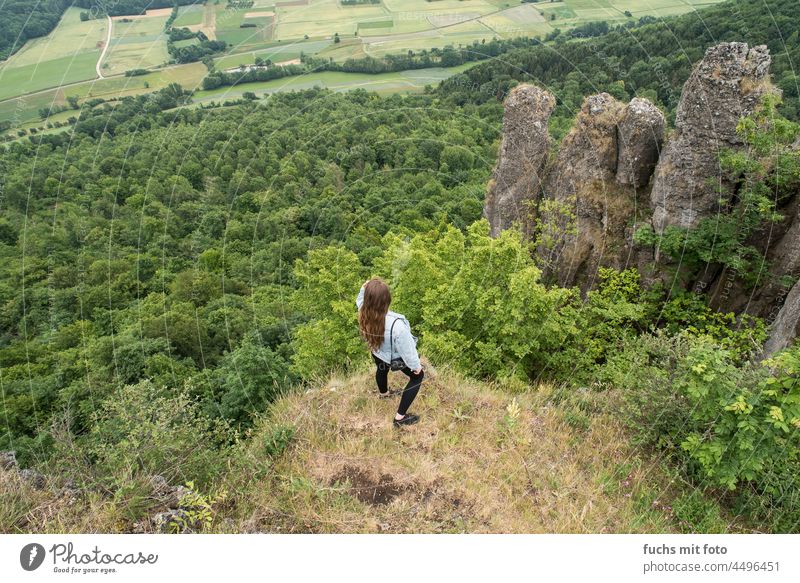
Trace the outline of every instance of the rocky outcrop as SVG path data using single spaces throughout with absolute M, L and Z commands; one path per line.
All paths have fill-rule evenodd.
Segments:
M 769 338 L 764 347 L 764 356 L 770 356 L 783 349 L 789 347 L 800 331 L 800 282 L 798 282 L 792 288 L 786 297 L 785 301 L 776 318 L 771 328 L 771 332 Z
M 35 470 L 27 468 L 23 469 L 19 468 L 15 451 L 0 451 L 0 469 L 17 474 L 21 481 L 33 489 L 40 490 L 45 488 L 47 484 L 47 480 L 43 474 Z
M 719 188 L 729 188 L 721 175 L 718 156 L 723 149 L 742 145 L 735 129 L 739 119 L 753 112 L 764 93 L 769 90 L 768 73 L 771 58 L 765 45 L 749 48 L 746 43 L 724 43 L 708 49 L 702 61 L 696 65 L 690 77 L 685 84 L 676 113 L 675 132 L 668 141 L 656 167 L 651 196 L 653 211 L 652 225 L 658 233 L 670 225 L 690 227 L 719 211 Z
M 745 147 L 736 130 L 740 119 L 755 112 L 765 95 L 774 91 L 768 80 L 770 55 L 765 46 L 748 47 L 746 43 L 725 43 L 709 48 L 686 81 L 676 113 L 675 129 L 665 143 L 665 118 L 651 102 L 636 97 L 626 106 L 605 92 L 585 99 L 574 126 L 561 143 L 556 158 L 547 164 L 547 121 L 553 109 L 552 95 L 529 85 L 518 86 L 507 99 L 501 152 L 490 186 L 485 210 L 493 236 L 519 221 L 528 236 L 536 235 L 538 260 L 547 279 L 562 286 L 579 286 L 583 292 L 594 287 L 597 272 L 602 265 L 619 269 L 636 266 L 646 287 L 660 281 L 671 289 L 682 287 L 706 294 L 712 309 L 758 316 L 771 326 L 771 336 L 764 349 L 768 355 L 786 347 L 800 331 L 800 259 L 800 182 L 782 179 L 775 203 L 782 218 L 748 232 L 745 245 L 748 254 L 765 258 L 749 265 L 747 274 L 735 272 L 736 262 L 680 265 L 668 257 L 659 258 L 657 248 L 634 245 L 633 234 L 640 224 L 649 222 L 658 234 L 671 225 L 693 228 L 705 218 L 736 211 L 740 185 L 733 173 L 721 169 L 720 153 Z M 781 157 L 800 149 L 800 137 L 792 146 L 784 145 Z
M 639 189 L 647 186 L 658 160 L 664 136 L 666 121 L 662 112 L 652 103 L 648 99 L 634 98 L 628 105 L 617 127 L 618 131 L 618 154 L 616 179 L 619 184 Z
M 538 253 L 544 265 L 546 275 L 552 274 L 561 286 L 579 285 L 583 290 L 591 287 L 598 268 L 603 264 L 622 268 L 630 259 L 630 246 L 627 241 L 626 227 L 637 214 L 637 189 L 648 184 L 663 136 L 665 122 L 663 114 L 648 100 L 636 99 L 626 106 L 605 92 L 585 99 L 575 125 L 563 141 L 555 162 L 546 179 L 544 191 L 547 202 L 542 213 L 542 236 Z
M 541 191 L 541 173 L 546 161 L 550 144 L 548 121 L 555 106 L 555 98 L 548 92 L 533 85 L 523 84 L 512 89 L 505 102 L 503 132 L 498 161 L 488 188 L 485 206 L 485 215 L 488 219 L 493 237 L 516 222 L 527 223 L 526 217 L 530 208 L 535 205 Z

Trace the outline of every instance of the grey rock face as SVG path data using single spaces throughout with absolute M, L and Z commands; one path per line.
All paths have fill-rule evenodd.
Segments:
M 541 191 L 541 172 L 546 161 L 550 142 L 547 125 L 555 105 L 555 98 L 548 92 L 530 84 L 522 84 L 512 89 L 505 102 L 503 132 L 498 161 L 488 188 L 484 213 L 489 222 L 492 236 L 496 236 L 517 221 L 525 223 L 532 201 L 534 205 Z
M 606 93 L 587 97 L 583 104 L 575 125 L 562 142 L 557 158 L 545 181 L 546 210 L 541 215 L 544 237 L 537 253 L 544 263 L 546 275 L 555 275 L 559 285 L 571 286 L 577 283 L 584 290 L 592 287 L 597 270 L 602 265 L 623 268 L 633 259 L 626 226 L 637 217 L 637 189 L 648 185 L 663 138 L 665 118 L 650 101 L 638 98 L 625 105 Z
M 794 339 L 800 332 L 800 282 L 798 282 L 792 288 L 788 295 L 771 328 L 771 333 L 764 347 L 764 356 L 770 356 L 785 348 L 789 347 Z
M 603 256 L 604 232 L 608 224 L 608 209 L 617 199 L 615 176 L 617 167 L 617 126 L 625 106 L 605 92 L 585 99 L 575 125 L 563 140 L 555 162 L 545 181 L 545 195 L 551 203 L 542 214 L 543 231 L 549 235 L 538 250 L 539 257 L 544 260 L 546 275 L 554 274 L 562 287 L 572 285 L 579 271 L 594 271 L 587 263 L 591 257 Z
M 622 185 L 631 186 L 638 189 L 647 186 L 659 157 L 660 150 L 663 142 L 666 121 L 662 112 L 648 100 L 634 97 L 628 105 L 618 125 L 618 155 L 616 180 Z
M 716 213 L 718 209 L 719 187 L 726 188 L 719 166 L 718 157 L 721 150 L 742 145 L 735 131 L 739 118 L 753 112 L 760 99 L 769 89 L 767 81 L 771 59 L 766 45 L 749 48 L 747 43 L 724 43 L 708 49 L 702 61 L 696 65 L 683 90 L 676 114 L 675 134 L 669 139 L 656 167 L 651 198 L 653 213 L 653 227 L 660 233 L 669 225 L 692 227 L 701 220 Z

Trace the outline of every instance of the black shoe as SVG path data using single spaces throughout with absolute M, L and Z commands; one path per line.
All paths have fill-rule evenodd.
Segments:
M 406 413 L 402 419 L 394 419 L 393 424 L 396 428 L 404 425 L 413 425 L 419 421 L 419 416 L 414 414 Z

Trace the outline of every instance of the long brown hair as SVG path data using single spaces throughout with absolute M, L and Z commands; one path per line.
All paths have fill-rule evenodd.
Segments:
M 359 311 L 359 327 L 361 335 L 367 343 L 371 350 L 377 350 L 384 340 L 385 317 L 391 302 L 391 293 L 387 284 L 378 278 L 373 278 L 365 284 L 363 303 Z

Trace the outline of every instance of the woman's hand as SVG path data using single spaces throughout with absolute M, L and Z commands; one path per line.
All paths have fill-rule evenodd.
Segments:
M 417 370 L 414 370 L 411 372 L 415 375 L 419 375 L 422 371 L 423 369 L 421 365 Z

